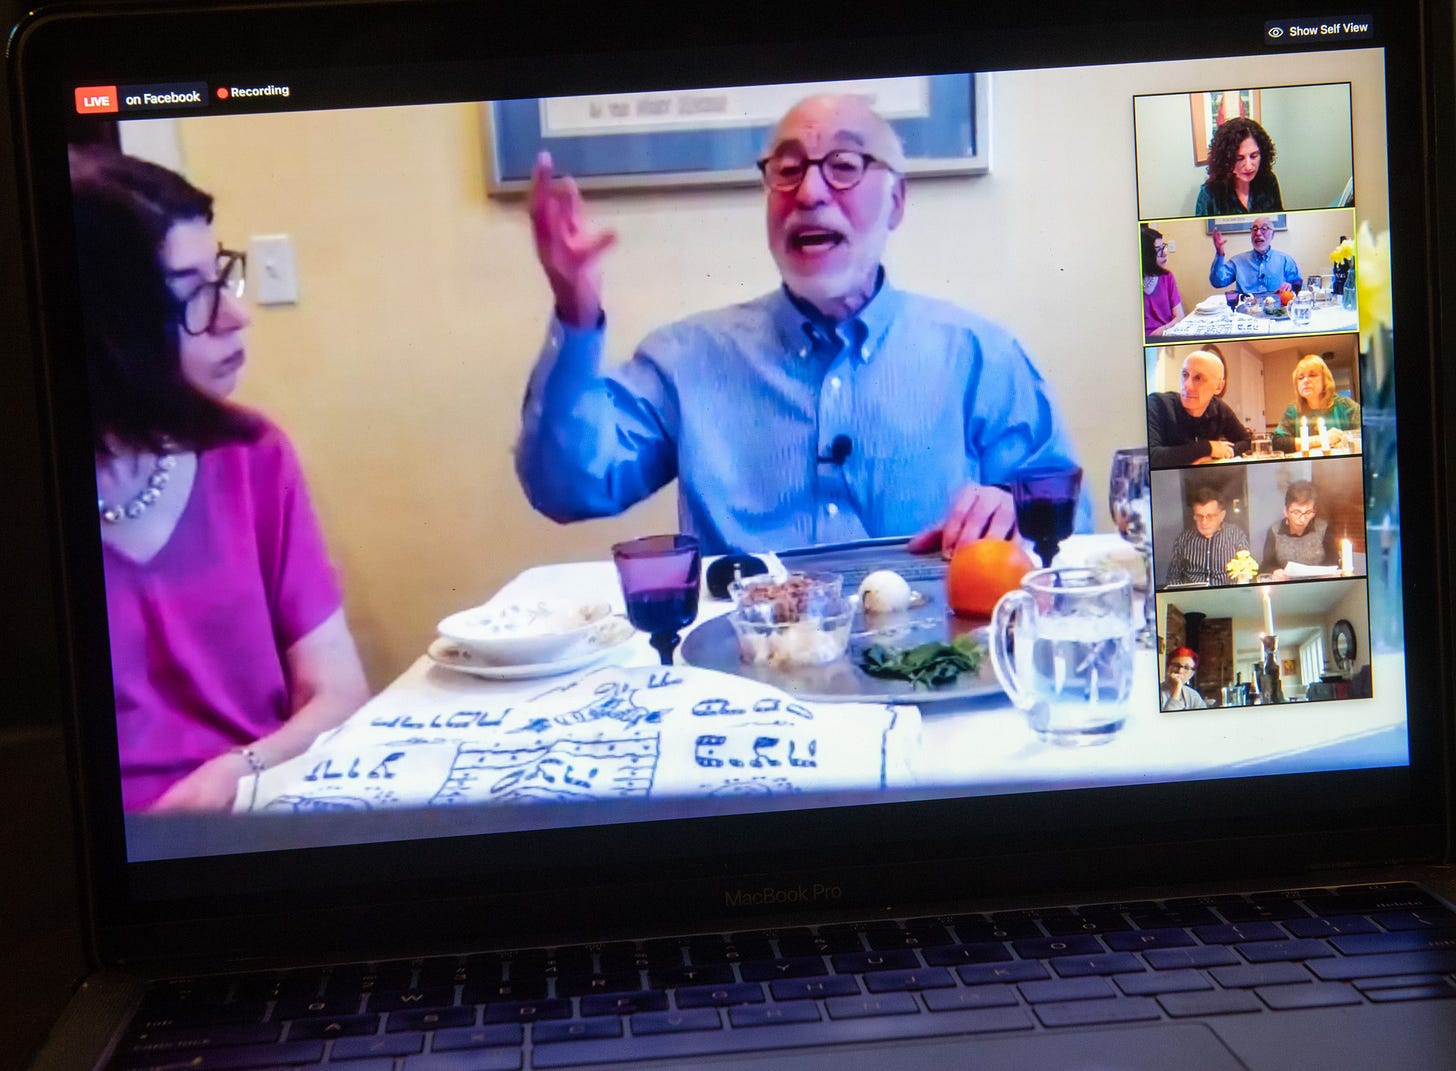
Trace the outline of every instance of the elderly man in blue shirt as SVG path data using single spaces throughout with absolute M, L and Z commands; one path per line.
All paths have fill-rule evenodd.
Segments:
M 1251 250 L 1229 257 L 1225 256 L 1226 239 L 1217 228 L 1210 233 L 1216 253 L 1210 268 L 1209 281 L 1213 287 L 1223 289 L 1236 282 L 1239 292 L 1254 295 L 1265 295 L 1279 290 L 1284 283 L 1294 284 L 1302 281 L 1299 267 L 1293 257 L 1273 248 L 1274 223 L 1269 217 L 1260 216 L 1250 226 Z
M 1016 339 L 1004 327 L 943 301 L 897 290 L 881 268 L 881 253 L 905 212 L 904 152 L 894 131 L 860 96 L 816 96 L 798 103 L 779 121 L 760 166 L 766 191 L 768 243 L 784 284 L 769 294 L 726 308 L 691 316 L 650 333 L 627 363 L 603 370 L 603 258 L 617 236 L 590 223 L 574 182 L 553 178 L 549 155 L 537 160 L 530 197 L 534 242 L 556 302 L 547 342 L 528 383 L 516 459 L 517 474 L 534 508 L 560 522 L 618 514 L 677 477 L 680 525 L 709 551 L 779 549 L 884 536 L 911 536 L 911 550 L 950 553 L 962 542 L 1015 535 L 1015 506 L 1005 486 L 1024 471 L 1063 471 L 1076 466 L 1073 450 L 1043 381 Z

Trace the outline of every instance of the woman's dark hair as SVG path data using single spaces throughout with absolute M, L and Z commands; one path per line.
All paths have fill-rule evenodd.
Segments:
M 1169 270 L 1157 264 L 1156 241 L 1164 236 L 1160 232 L 1144 224 L 1141 229 L 1142 251 L 1142 267 L 1144 277 L 1159 275 L 1172 274 Z
M 70 165 L 81 290 L 82 319 L 96 450 L 105 454 L 108 435 L 134 447 L 159 451 L 168 437 L 183 448 L 196 449 L 251 436 L 255 423 L 246 412 L 206 396 L 185 382 L 180 369 L 178 307 L 159 258 L 171 227 L 189 221 L 212 222 L 212 198 L 170 170 L 100 144 L 71 147 Z
M 1260 152 L 1260 166 L 1251 184 L 1256 187 L 1271 178 L 1277 149 L 1271 138 L 1260 124 L 1251 119 L 1241 116 L 1227 120 L 1218 127 L 1209 145 L 1206 186 L 1212 191 L 1231 191 L 1233 184 L 1233 169 L 1240 147 L 1247 138 L 1253 138 Z

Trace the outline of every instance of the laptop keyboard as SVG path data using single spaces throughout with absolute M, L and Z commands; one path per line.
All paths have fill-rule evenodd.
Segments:
M 192 1071 L 334 1067 L 358 1071 L 515 1071 L 918 1036 L 1024 1032 L 1090 1025 L 1283 1012 L 1292 1009 L 1456 997 L 1456 915 L 1416 885 L 1327 888 L 829 925 L 173 980 L 152 986 L 110 1065 L 114 1071 Z

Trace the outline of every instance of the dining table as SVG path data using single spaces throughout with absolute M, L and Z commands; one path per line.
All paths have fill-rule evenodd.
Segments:
M 1353 332 L 1359 329 L 1358 311 L 1335 302 L 1313 306 L 1308 324 L 1296 324 L 1290 315 L 1268 316 L 1261 312 L 1252 313 L 1232 310 L 1225 305 L 1213 312 L 1202 312 L 1196 307 L 1179 320 L 1165 326 L 1159 335 L 1150 337 L 1150 343 L 1168 339 L 1219 338 L 1278 335 L 1320 335 Z
M 1375 698 L 1172 712 L 1159 711 L 1161 669 L 1156 649 L 1135 645 L 1125 724 L 1103 744 L 1077 747 L 1043 743 L 985 666 L 971 694 L 886 703 L 870 696 L 806 700 L 718 670 L 677 662 L 665 668 L 643 633 L 635 633 L 594 662 L 553 676 L 495 680 L 447 668 L 424 651 L 359 710 L 295 759 L 242 779 L 234 815 L 128 824 L 129 851 L 137 858 L 165 858 L 205 849 L 224 852 L 817 807 L 1395 765 L 1408 761 L 1403 668 L 1399 652 L 1374 656 Z M 487 605 L 561 598 L 604 602 L 620 615 L 626 607 L 611 560 L 550 563 L 526 569 L 490 596 Z M 598 737 L 519 755 L 549 721 L 565 725 L 587 708 L 608 713 L 623 749 L 609 750 Z M 1127 546 L 1116 533 L 1075 535 L 1064 542 L 1053 565 L 1095 565 L 1126 556 Z M 426 793 L 410 792 L 406 765 L 417 758 L 437 762 Z M 695 628 L 702 628 L 734 607 L 703 590 Z M 654 779 L 632 765 L 648 736 L 661 754 Z M 676 707 L 646 697 L 665 682 L 692 694 Z M 745 705 L 772 704 L 771 729 L 757 728 Z M 1141 624 L 1142 596 L 1135 592 L 1128 628 Z M 519 772 L 528 759 L 534 781 Z

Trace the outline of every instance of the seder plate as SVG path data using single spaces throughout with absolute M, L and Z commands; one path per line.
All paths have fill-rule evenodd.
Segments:
M 784 566 L 793 571 L 831 571 L 844 575 L 844 592 L 853 595 L 863 577 L 878 569 L 893 569 L 905 577 L 919 598 L 909 611 L 890 615 L 867 615 L 857 610 L 846 657 L 818 666 L 775 667 L 741 663 L 735 633 L 726 615 L 703 622 L 685 636 L 679 651 L 680 660 L 695 666 L 730 673 L 774 686 L 804 700 L 831 702 L 864 701 L 920 705 L 1003 694 L 986 657 L 978 674 L 963 674 L 954 685 L 932 689 L 915 689 L 908 681 L 873 677 L 859 669 L 859 655 L 875 642 L 893 647 L 910 647 L 930 641 L 946 642 L 969 631 L 986 646 L 987 621 L 959 618 L 949 612 L 944 593 L 945 562 L 936 555 L 908 555 L 902 540 L 874 541 L 778 554 Z

